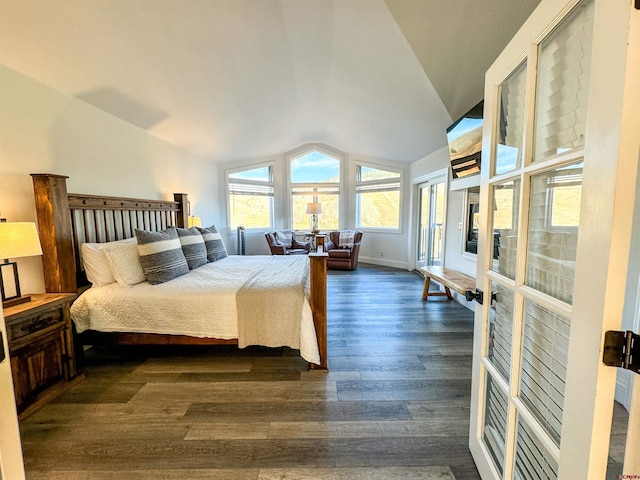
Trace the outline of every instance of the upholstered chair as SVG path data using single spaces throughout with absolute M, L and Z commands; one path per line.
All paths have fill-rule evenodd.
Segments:
M 343 235 L 341 241 L 341 231 L 333 231 L 328 234 L 328 238 L 325 242 L 324 249 L 328 254 L 327 267 L 332 269 L 353 270 L 357 269 L 360 245 L 363 233 L 358 231 L 353 232 L 352 240 L 346 233 L 348 231 L 342 231 Z
M 310 249 L 310 244 L 307 242 L 300 242 L 296 240 L 295 233 L 291 230 L 280 230 L 282 231 L 266 232 L 265 237 L 269 246 L 272 255 L 305 255 L 309 253 Z

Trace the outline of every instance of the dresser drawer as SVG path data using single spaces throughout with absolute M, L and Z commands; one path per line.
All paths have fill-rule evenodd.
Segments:
M 62 308 L 57 308 L 35 315 L 28 315 L 16 321 L 7 324 L 8 343 L 10 350 L 14 343 L 27 340 L 29 336 L 50 328 L 57 326 L 64 326 L 64 319 Z

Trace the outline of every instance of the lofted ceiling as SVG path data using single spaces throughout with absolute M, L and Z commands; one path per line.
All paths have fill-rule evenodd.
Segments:
M 482 98 L 484 73 L 540 0 L 330 0 L 52 0 L 6 0 L 0 3 L 0 62 L 63 93 L 75 97 L 135 125 L 164 140 L 214 163 L 270 156 L 310 142 L 326 143 L 347 152 L 410 163 L 446 145 L 445 128 Z

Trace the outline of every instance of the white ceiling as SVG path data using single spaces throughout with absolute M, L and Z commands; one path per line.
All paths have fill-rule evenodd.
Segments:
M 481 99 L 484 72 L 540 0 L 385 0 L 143 0 L 3 0 L 0 5 L 0 62 L 64 93 L 86 101 L 196 155 L 218 163 L 278 154 L 308 142 L 326 143 L 347 152 L 412 163 L 446 144 L 445 127 Z

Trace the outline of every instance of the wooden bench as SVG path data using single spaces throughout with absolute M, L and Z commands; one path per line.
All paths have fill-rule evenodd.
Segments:
M 453 298 L 451 292 L 453 290 L 463 295 L 468 290 L 475 292 L 476 286 L 475 279 L 460 272 L 438 266 L 429 266 L 418 269 L 425 277 L 422 300 L 427 301 L 429 296 L 445 296 L 450 300 Z M 445 288 L 445 292 L 429 292 L 430 283 L 432 279 L 439 283 Z

